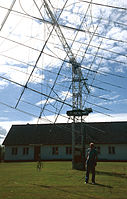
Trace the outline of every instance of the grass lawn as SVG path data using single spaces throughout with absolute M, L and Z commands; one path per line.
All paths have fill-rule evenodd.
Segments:
M 42 170 L 40 172 L 36 170 L 36 162 L 32 163 L 0 163 L 0 199 L 127 199 L 127 163 L 103 163 L 99 162 L 96 168 L 96 185 L 88 184 L 84 184 L 84 179 L 85 173 L 84 171 L 72 170 L 72 166 L 71 162 L 44 162 Z

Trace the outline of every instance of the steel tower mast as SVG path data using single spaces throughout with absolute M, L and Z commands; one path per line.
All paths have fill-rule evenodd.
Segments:
M 67 42 L 55 16 L 53 10 L 52 5 L 51 7 L 50 1 L 46 0 L 42 0 L 44 1 L 44 4 L 47 14 L 52 21 L 53 27 L 66 53 L 70 63 L 72 66 L 72 109 L 71 111 L 67 111 L 67 115 L 71 116 L 73 117 L 72 130 L 72 168 L 75 169 L 79 167 L 84 167 L 84 160 L 83 162 L 84 156 L 83 150 L 84 148 L 84 143 L 85 143 L 83 130 L 82 117 L 84 115 L 88 115 L 89 110 L 88 109 L 83 111 L 82 108 L 82 89 L 83 85 L 85 86 L 89 94 L 89 90 L 83 77 L 81 69 L 81 64 L 77 62 L 75 57 L 71 49 L 71 48 Z M 81 153 L 81 160 L 77 165 L 76 158 L 76 153 L 75 155 L 77 141 L 79 138 L 80 136 L 80 140 L 78 144 L 80 147 L 78 146 Z M 75 128 L 76 119 L 78 116 L 78 122 L 80 117 L 81 124 L 80 129 L 77 133 L 77 131 Z

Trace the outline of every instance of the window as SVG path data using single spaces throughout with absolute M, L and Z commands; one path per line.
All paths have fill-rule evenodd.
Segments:
M 58 155 L 58 147 L 52 147 L 52 154 L 54 155 Z
M 102 153 L 101 152 L 101 150 L 100 146 L 97 146 L 96 149 L 98 154 Z
M 30 148 L 26 147 L 24 148 L 23 149 L 23 155 L 28 155 L 29 151 L 29 149 Z
M 12 150 L 12 155 L 17 155 L 18 151 L 17 147 L 13 147 Z
M 113 146 L 109 146 L 108 149 L 109 154 L 115 154 L 115 147 Z
M 66 153 L 67 155 L 72 154 L 72 147 L 66 147 Z

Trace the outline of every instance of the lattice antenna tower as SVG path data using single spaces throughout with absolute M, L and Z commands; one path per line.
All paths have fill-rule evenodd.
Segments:
M 70 64 L 72 65 L 72 93 L 73 97 L 72 101 L 73 109 L 75 110 L 82 109 L 82 88 L 83 84 L 84 84 L 89 94 L 89 91 L 87 85 L 85 81 L 82 77 L 81 67 L 80 63 L 77 62 L 75 57 L 72 51 L 70 46 L 68 44 L 61 29 L 55 16 L 54 15 L 53 11 L 52 11 L 50 6 L 47 0 L 44 0 L 44 5 L 46 9 L 46 11 L 48 15 L 51 19 L 55 30 L 58 37 L 61 42 L 62 45 L 69 59 Z
M 79 111 L 81 110 L 82 112 L 82 89 L 83 85 L 85 86 L 88 93 L 89 93 L 89 90 L 86 83 L 84 78 L 83 77 L 81 69 L 81 64 L 77 62 L 75 57 L 72 51 L 70 46 L 69 46 L 63 33 L 53 12 L 53 10 L 52 10 L 48 0 L 44 0 L 44 4 L 47 14 L 52 21 L 53 27 L 66 53 L 70 63 L 72 66 L 72 110 L 70 111 L 73 117 L 72 134 L 72 168 L 75 168 L 75 162 L 74 158 L 75 154 L 76 136 L 75 133 L 74 124 L 76 121 L 76 117 L 81 117 L 81 121 L 82 121 L 82 117 L 83 113 Z M 75 115 L 72 114 L 76 111 L 78 113 Z M 83 143 L 83 137 L 81 140 L 81 143 Z M 80 132 L 82 137 L 83 132 Z

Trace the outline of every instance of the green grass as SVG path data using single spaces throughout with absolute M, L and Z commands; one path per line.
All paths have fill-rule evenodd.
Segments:
M 101 163 L 99 162 L 96 168 L 96 185 L 88 184 L 84 184 L 84 179 L 85 173 L 84 171 L 72 170 L 72 166 L 71 162 L 44 162 L 42 170 L 40 172 L 36 170 L 36 163 L 0 163 L 0 199 L 108 199 L 127 199 L 127 163 Z

